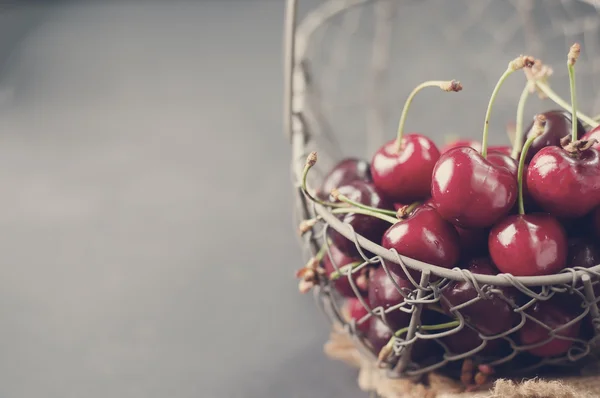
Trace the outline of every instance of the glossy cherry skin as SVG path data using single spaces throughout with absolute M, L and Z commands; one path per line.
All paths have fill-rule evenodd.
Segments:
M 489 227 L 507 215 L 516 202 L 517 196 L 517 180 L 512 171 L 505 167 L 498 166 L 484 158 L 472 148 L 460 147 L 449 151 L 441 156 L 434 169 L 431 192 L 437 210 L 442 217 L 456 225 L 468 228 L 485 228 Z
M 567 267 L 581 267 L 590 268 L 600 264 L 600 245 L 592 239 L 588 237 L 579 236 L 568 239 L 568 244 Z
M 557 302 L 561 299 L 555 296 L 554 298 L 547 301 L 539 301 L 535 304 L 527 309 L 525 312 L 545 324 L 550 328 L 554 329 L 566 324 L 577 316 L 577 314 L 573 314 Z M 528 319 L 519 332 L 519 338 L 522 345 L 528 345 L 538 343 L 547 340 L 550 336 L 548 330 L 535 322 Z M 555 338 L 547 343 L 535 348 L 529 349 L 528 352 L 539 357 L 550 357 L 565 354 L 572 345 L 572 341 Z M 558 332 L 558 335 L 570 338 L 576 338 L 580 330 L 581 322 L 576 322 L 575 324 Z
M 389 341 L 393 335 L 392 331 L 381 319 L 377 317 L 373 317 L 370 322 L 368 331 L 367 332 L 367 341 L 372 345 L 374 354 L 378 354 L 381 350 Z
M 334 245 L 330 245 L 330 251 L 331 257 L 327 254 L 322 258 L 323 266 L 327 275 L 329 275 L 335 271 L 334 262 L 338 269 L 357 261 L 362 261 L 348 256 L 342 252 Z M 356 295 L 352 288 L 347 276 L 343 275 L 338 280 L 333 281 L 332 285 L 343 297 L 355 297 Z M 355 272 L 352 277 L 356 286 L 357 280 L 360 274 Z M 357 284 L 357 288 L 361 291 L 360 287 Z M 363 295 L 367 292 L 362 291 Z
M 460 247 L 458 234 L 453 226 L 440 217 L 436 210 L 429 206 L 424 205 L 419 207 L 406 218 L 391 226 L 384 234 L 382 240 L 382 247 L 389 249 L 394 249 L 401 255 L 430 264 L 448 268 L 455 266 L 460 256 Z M 401 277 L 405 277 L 404 272 L 400 266 L 390 262 L 388 264 L 390 271 Z
M 360 320 L 369 313 L 367 309 L 362 304 L 359 299 L 355 298 L 347 298 L 346 304 L 350 318 L 351 319 L 356 321 L 356 328 L 359 332 L 367 334 L 371 324 L 374 318 L 370 317 L 363 322 L 359 323 Z
M 536 153 L 538 153 L 542 148 L 550 146 L 560 146 L 560 140 L 566 136 L 571 135 L 571 113 L 563 110 L 554 110 L 543 113 L 546 118 L 546 125 L 543 134 L 535 139 L 530 147 L 526 156 L 526 163 L 529 163 Z M 532 130 L 534 123 L 532 122 L 525 131 L 526 132 L 523 136 L 523 145 L 532 133 Z M 585 133 L 585 129 L 579 120 L 577 120 L 577 130 L 578 138 L 582 137 Z
M 431 177 L 433 168 L 440 155 L 439 151 L 433 142 L 428 138 L 419 134 L 408 134 L 403 137 L 400 151 L 397 150 L 396 140 L 389 141 L 375 153 L 371 163 L 371 172 L 375 186 L 386 196 L 395 202 L 409 203 L 426 198 L 430 195 Z
M 382 266 L 371 271 L 369 278 L 368 293 L 369 302 L 373 308 L 381 307 L 385 310 L 404 302 L 404 298 L 385 271 Z M 388 311 L 385 316 L 387 323 L 395 330 L 405 327 L 409 324 L 411 314 L 398 310 Z M 414 288 L 411 282 L 392 274 L 395 282 L 406 295 L 410 294 Z
M 510 156 L 512 151 L 512 148 L 508 146 L 489 146 L 488 149 L 488 155 L 492 153 L 499 153 Z
M 334 166 L 324 178 L 318 193 L 318 196 L 323 199 L 327 199 L 332 190 L 339 187 L 353 182 L 357 180 L 368 182 L 372 182 L 369 163 L 365 160 L 353 158 L 347 158 L 342 160 Z
M 595 149 L 591 148 L 572 156 L 566 151 L 560 147 L 553 146 L 543 148 L 534 156 L 529 165 L 527 175 L 527 186 L 530 195 L 541 208 L 559 218 L 575 218 L 580 217 L 590 212 L 600 204 L 600 153 Z
M 390 208 L 391 204 L 385 199 L 371 183 L 357 180 L 347 185 L 342 186 L 338 188 L 340 193 L 352 200 L 372 207 L 381 208 Z M 374 242 L 379 242 L 384 231 L 389 227 L 389 223 L 380 219 L 366 215 L 349 214 L 341 215 L 340 219 L 344 222 L 350 224 L 356 233 Z M 341 252 L 351 257 L 361 257 L 354 242 L 344 237 L 332 228 L 328 228 L 328 233 L 334 244 Z
M 487 336 L 493 336 L 507 331 L 517 325 L 521 318 L 521 316 L 514 312 L 509 304 L 501 298 L 497 296 L 482 299 L 458 310 L 469 323 L 480 332 Z M 464 281 L 456 281 L 450 283 L 442 292 L 443 299 L 440 302 L 443 308 L 451 317 L 450 306 L 457 306 L 479 296 L 476 290 L 470 283 Z M 470 261 L 467 269 L 474 274 L 495 275 L 498 273 L 488 258 L 478 258 Z M 502 289 L 504 295 L 514 301 L 515 292 L 511 289 Z
M 509 273 L 515 276 L 537 276 L 554 274 L 566 267 L 567 253 L 567 237 L 563 227 L 554 217 L 546 214 L 529 214 L 527 215 L 512 215 L 499 222 L 491 229 L 488 241 L 490 256 L 501 273 Z
M 482 144 L 479 141 L 466 139 L 460 139 L 447 143 L 440 151 L 441 155 L 442 154 L 452 149 L 460 147 L 470 147 L 480 152 L 482 148 Z
M 593 146 L 594 148 L 599 149 L 600 149 L 600 126 L 599 126 L 595 128 L 586 133 L 581 139 L 584 140 L 589 140 L 594 139 L 597 141 Z

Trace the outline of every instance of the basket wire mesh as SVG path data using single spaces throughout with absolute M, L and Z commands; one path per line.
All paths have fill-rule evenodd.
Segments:
M 309 186 L 317 186 L 325 172 L 353 148 L 365 150 L 359 156 L 368 156 L 393 133 L 401 102 L 411 87 L 430 78 L 457 78 L 463 82 L 466 91 L 473 87 L 472 94 L 448 98 L 444 95 L 425 93 L 412 106 L 436 110 L 408 120 L 412 129 L 425 120 L 429 131 L 452 133 L 460 132 L 462 136 L 477 136 L 491 88 L 508 61 L 525 52 L 553 66 L 552 87 L 561 94 L 568 93 L 565 62 L 568 47 L 574 42 L 582 43 L 584 54 L 577 66 L 579 104 L 586 113 L 600 112 L 600 19 L 598 2 L 570 0 L 441 1 L 437 0 L 335 0 L 306 2 L 288 0 L 285 31 L 285 71 L 284 128 L 292 146 L 292 175 L 296 197 L 296 222 L 317 218 L 321 221 L 300 239 L 310 258 L 323 246 L 336 271 L 344 276 L 369 314 L 358 320 L 347 320 L 342 311 L 343 300 L 326 279 L 312 290 L 316 301 L 329 319 L 343 326 L 364 354 L 376 362 L 377 356 L 357 328 L 374 316 L 386 323 L 386 316 L 395 311 L 406 311 L 412 316 L 403 336 L 394 338 L 389 369 L 390 377 L 417 377 L 473 356 L 493 367 L 505 367 L 507 373 L 525 374 L 547 365 L 580 365 L 596 360 L 596 344 L 600 334 L 600 314 L 595 289 L 600 280 L 600 265 L 591 268 L 573 267 L 555 275 L 539 277 L 515 277 L 509 274 L 491 275 L 474 274 L 465 269 L 445 269 L 402 256 L 360 236 L 327 209 L 308 200 L 300 187 L 307 154 L 318 150 L 319 160 L 309 176 Z M 443 291 L 454 281 L 465 281 L 477 292 L 474 299 L 454 307 L 446 302 L 459 324 L 449 330 L 424 333 L 420 328 L 422 308 L 444 300 Z M 519 315 L 520 321 L 502 333 L 491 336 L 483 334 L 463 316 L 466 308 L 491 297 L 501 298 Z M 400 305 L 387 308 L 370 308 L 356 285 L 355 276 L 366 268 L 381 266 L 404 299 Z M 537 303 L 566 295 L 581 304 L 578 315 L 558 328 L 551 328 L 525 311 Z M 502 139 L 506 127 L 497 121 L 510 121 L 525 80 L 516 78 L 506 83 L 496 104 L 492 125 L 496 132 L 493 139 Z M 363 263 L 349 270 L 341 270 L 334 260 L 326 237 L 328 229 L 333 229 L 354 243 Z M 566 354 L 532 361 L 517 360 L 521 353 L 543 345 L 553 339 L 569 339 L 573 344 Z M 481 344 L 468 352 L 452 353 L 443 338 L 469 328 L 481 339 Z M 411 351 L 418 340 L 434 340 L 444 352 L 434 363 L 423 364 L 412 362 Z M 532 345 L 521 345 L 513 336 L 527 322 L 533 322 L 548 330 L 548 339 Z M 419 280 L 411 278 L 413 290 L 402 289 L 393 279 L 387 266 L 391 263 L 399 264 L 410 277 L 409 269 L 419 271 Z M 565 337 L 559 333 L 585 319 L 591 319 L 592 333 L 585 337 Z M 478 356 L 490 341 L 501 340 L 511 348 L 501 357 L 487 358 Z M 530 115 L 548 108 L 548 102 L 530 101 L 526 109 Z M 527 301 L 518 303 L 505 295 L 506 288 L 516 289 Z M 475 117 L 457 116 L 461 112 Z

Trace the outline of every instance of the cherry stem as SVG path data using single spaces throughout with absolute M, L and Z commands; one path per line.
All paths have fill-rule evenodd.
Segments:
M 511 156 L 513 159 L 517 159 L 522 148 L 523 130 L 523 126 L 524 110 L 526 102 L 529 96 L 530 90 L 533 86 L 529 81 L 522 92 L 518 103 L 516 119 L 515 134 Z
M 316 255 L 314 257 L 319 263 L 327 253 L 328 252 L 327 248 L 331 245 L 331 241 L 329 240 L 325 241 L 324 241 Z
M 462 86 L 460 82 L 454 80 L 450 81 L 428 81 L 423 83 L 419 85 L 411 92 L 406 101 L 403 108 L 401 116 L 397 133 L 396 146 L 398 154 L 402 149 L 402 141 L 405 123 L 408 112 L 413 99 L 418 92 L 427 87 L 437 87 L 447 92 L 457 92 L 462 90 Z
M 301 188 L 302 192 L 312 201 L 324 206 L 333 207 L 344 207 L 347 205 L 340 203 L 334 203 L 322 200 L 313 196 L 307 189 L 307 179 L 308 173 L 312 167 L 316 164 L 317 160 L 317 152 L 311 152 L 308 156 L 302 173 Z
M 350 199 L 344 195 L 340 193 L 336 188 L 331 191 L 331 196 L 335 199 L 339 201 L 362 209 L 371 211 L 391 216 L 397 216 L 395 211 L 377 208 L 365 205 Z
M 395 214 L 399 219 L 404 219 L 418 207 L 423 203 L 419 201 L 416 201 L 409 205 L 401 206 Z
M 460 321 L 456 320 L 457 321 L 453 321 L 441 324 L 433 325 L 422 325 L 418 328 L 421 330 L 430 331 L 445 329 L 453 328 L 458 326 L 460 325 Z M 409 328 L 405 327 L 396 331 L 394 334 L 396 337 L 400 337 L 405 333 L 407 332 Z
M 536 80 L 535 85 L 551 100 L 566 111 L 572 112 L 572 107 L 545 83 Z M 597 121 L 578 110 L 576 113 L 578 118 L 584 123 L 594 128 L 600 125 L 599 121 Z
M 329 280 L 334 281 L 338 279 L 342 276 L 346 276 L 346 274 L 364 263 L 360 261 L 356 261 L 358 262 L 353 262 L 345 265 L 337 270 L 333 271 L 329 276 Z
M 342 208 L 337 208 L 331 211 L 332 214 L 345 214 L 349 213 L 365 215 L 371 216 L 388 222 L 394 224 L 400 220 L 381 213 L 359 208 L 354 208 L 344 207 Z
M 527 153 L 533 142 L 537 138 L 542 134 L 545 128 L 546 122 L 546 117 L 542 114 L 538 114 L 535 119 L 534 124 L 531 135 L 526 141 L 523 147 L 519 161 L 517 176 L 518 186 L 518 207 L 520 216 L 525 214 L 524 206 L 523 189 L 523 173 L 525 165 L 525 160 Z
M 579 56 L 580 52 L 580 45 L 576 43 L 572 45 L 568 54 L 568 69 L 570 89 L 571 101 L 571 112 L 572 116 L 571 127 L 571 141 L 573 142 L 577 141 L 577 107 L 576 96 L 575 75 L 574 66 Z
M 534 63 L 535 60 L 531 57 L 527 56 L 520 56 L 509 63 L 507 68 L 498 81 L 491 95 L 485 117 L 483 133 L 481 154 L 483 158 L 487 158 L 489 124 L 492 108 L 500 88 L 504 82 L 512 73 L 525 67 L 531 67 Z

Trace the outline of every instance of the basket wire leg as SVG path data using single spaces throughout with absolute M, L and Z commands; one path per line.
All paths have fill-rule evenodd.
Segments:
M 428 285 L 430 277 L 430 270 L 426 270 L 422 272 L 420 280 L 420 287 L 417 293 L 415 307 L 410 321 L 406 335 L 406 341 L 412 339 L 415 335 L 416 330 L 420 322 L 420 318 L 423 304 L 418 302 L 425 295 L 425 290 Z M 411 357 L 412 345 L 411 344 L 404 347 L 398 362 L 393 370 L 393 375 L 397 377 L 405 370 Z
M 598 336 L 600 333 L 600 312 L 597 304 L 595 295 L 590 276 L 588 274 L 584 274 L 580 277 L 583 283 L 585 296 L 588 301 L 590 308 L 590 312 L 595 335 Z

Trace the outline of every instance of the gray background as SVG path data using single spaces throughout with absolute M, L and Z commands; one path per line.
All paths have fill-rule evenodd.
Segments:
M 281 57 L 283 1 L 223 1 L 219 2 L 129 3 L 6 7 L 1 13 L 0 126 L 0 251 L 3 265 L 0 269 L 0 396 L 7 398 L 44 397 L 333 397 L 363 396 L 354 385 L 354 372 L 323 357 L 321 350 L 328 328 L 309 297 L 298 296 L 293 271 L 302 263 L 291 220 L 292 201 L 288 165 L 290 151 L 281 127 L 282 86 Z
M 329 329 L 310 298 L 297 295 L 293 273 L 302 263 L 294 232 L 289 172 L 290 149 L 281 129 L 283 1 L 194 1 L 56 3 L 51 7 L 33 3 L 3 6 L 0 15 L 0 254 L 3 265 L 0 269 L 0 396 L 4 398 L 157 397 L 247 398 L 364 397 L 355 385 L 356 372 L 325 358 L 321 350 Z M 439 139 L 452 110 L 444 104 L 429 134 Z M 405 69 L 397 78 L 407 85 L 394 96 L 415 85 Z M 431 78 L 431 71 L 415 62 L 411 70 Z M 485 98 L 467 96 L 484 114 Z M 463 134 L 474 138 L 479 134 L 478 127 Z M 440 43 L 429 40 L 427 54 Z M 481 75 L 471 74 L 475 87 Z M 479 127 L 483 118 L 469 120 Z

